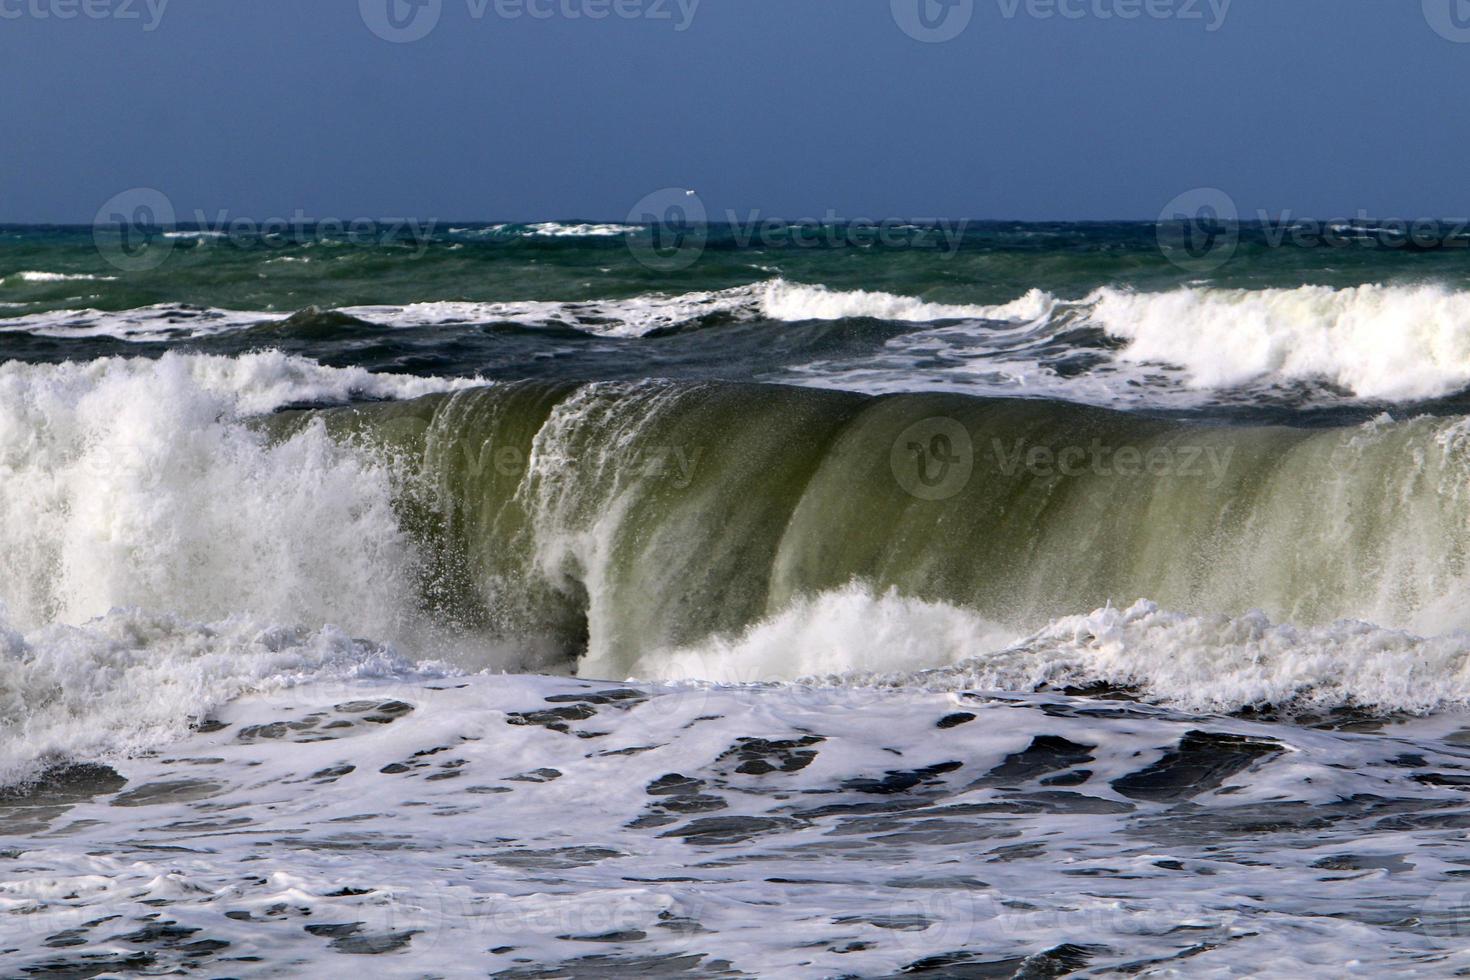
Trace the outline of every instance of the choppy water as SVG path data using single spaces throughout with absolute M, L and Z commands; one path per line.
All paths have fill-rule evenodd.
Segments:
M 381 975 L 1003 976 L 1232 974 L 1268 964 L 1278 972 L 1448 975 L 1467 967 L 1462 886 L 1470 637 L 1466 603 L 1470 286 L 1455 247 L 1296 246 L 1246 228 L 1227 253 L 1184 249 L 1152 225 L 983 225 L 875 244 L 846 229 L 763 243 L 709 228 L 687 268 L 650 259 L 643 228 L 574 223 L 436 228 L 430 237 L 355 241 L 320 233 L 245 240 L 177 230 L 118 255 L 88 229 L 0 229 L 0 772 L 0 945 L 19 976 L 75 976 L 141 972 L 260 976 L 337 972 L 360 955 Z

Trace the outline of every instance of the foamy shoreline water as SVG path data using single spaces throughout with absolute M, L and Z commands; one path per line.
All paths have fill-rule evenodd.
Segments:
M 654 687 L 520 676 L 327 681 L 233 700 L 164 751 L 59 775 L 28 797 L 0 799 L 10 831 L 0 877 L 8 963 L 18 969 L 177 969 L 252 975 L 365 968 L 382 977 L 478 974 L 592 976 L 634 965 L 644 975 L 880 975 L 989 969 L 1161 973 L 1184 961 L 1191 971 L 1231 972 L 1262 961 L 1310 974 L 1350 953 L 1359 968 L 1436 977 L 1466 966 L 1455 851 L 1465 804 L 1456 784 L 1463 753 L 1444 738 L 1465 722 L 1461 714 L 1353 734 L 1194 716 L 1131 704 L 1055 695 L 951 694 L 810 687 Z

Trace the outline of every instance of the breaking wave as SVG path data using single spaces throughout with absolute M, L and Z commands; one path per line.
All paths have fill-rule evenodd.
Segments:
M 158 717 L 175 726 L 233 692 L 298 671 L 350 671 L 445 657 L 464 669 L 546 667 L 598 677 L 745 682 L 817 677 L 946 689 L 1119 685 L 1173 705 L 1221 711 L 1269 702 L 1423 711 L 1470 696 L 1465 609 L 1470 425 L 1431 417 L 1318 430 L 1187 425 L 1072 405 L 931 394 L 880 397 L 763 385 L 673 382 L 493 385 L 384 376 L 264 352 L 235 358 L 189 355 L 0 368 L 0 600 L 4 604 L 5 717 L 26 733 L 10 764 L 78 747 L 73 698 L 132 704 L 141 685 L 158 688 Z M 147 740 L 168 725 L 143 711 L 118 738 Z M 96 670 L 96 691 L 61 675 Z

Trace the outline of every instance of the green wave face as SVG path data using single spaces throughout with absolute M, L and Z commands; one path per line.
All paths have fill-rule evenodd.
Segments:
M 583 674 L 618 676 L 648 652 L 742 630 L 805 596 L 853 583 L 970 609 L 1023 633 L 1066 615 L 1146 597 L 1177 610 L 1230 615 L 1261 608 L 1274 619 L 1306 625 L 1353 617 L 1434 634 L 1470 625 L 1463 602 L 1470 466 L 1464 422 L 1427 419 L 1335 430 L 1198 426 L 1057 403 L 978 399 L 943 394 L 872 397 L 836 392 L 738 384 L 506 384 L 411 402 L 285 414 L 262 423 L 283 435 L 320 417 L 338 437 L 394 459 L 402 523 L 422 544 L 422 601 L 443 624 L 541 648 L 549 662 L 580 656 Z

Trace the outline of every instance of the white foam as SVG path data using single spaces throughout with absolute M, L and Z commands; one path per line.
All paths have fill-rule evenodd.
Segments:
M 195 338 L 233 332 L 264 323 L 277 322 L 285 319 L 278 314 L 248 311 L 197 308 L 165 304 L 115 312 L 92 309 L 62 309 L 29 314 L 0 320 L 0 333 L 11 332 L 66 339 L 108 337 L 135 342 L 155 342 L 181 338 Z
M 529 237 L 569 238 L 583 237 L 600 238 L 614 237 L 637 232 L 642 230 L 639 226 L 613 223 L 582 222 L 576 223 L 550 221 L 527 224 L 503 223 L 478 227 L 451 227 L 447 229 L 449 234 L 477 238 L 510 237 L 524 236 Z
M 1313 628 L 1273 624 L 1264 614 L 1192 616 L 1160 610 L 1155 603 L 1141 601 L 1126 609 L 1109 608 L 1060 620 L 1010 650 L 976 660 L 941 680 L 942 672 L 932 678 L 947 687 L 955 683 L 1026 689 L 1044 683 L 1056 686 L 1101 683 L 1138 687 L 1154 699 L 1192 710 L 1223 711 L 1264 704 L 1327 708 L 1352 705 L 1387 711 L 1425 712 L 1443 707 L 1470 703 L 1470 634 L 1454 633 L 1430 639 L 1351 620 Z
M 1273 624 L 1264 614 L 1195 616 L 1168 612 L 1148 601 L 1061 619 L 1027 637 L 959 607 L 870 591 L 856 585 L 804 599 L 737 636 L 715 638 L 685 649 L 651 652 L 635 665 L 635 677 L 739 683 L 825 678 L 827 683 L 894 684 L 936 690 L 1012 690 L 1103 684 L 1134 688 L 1155 701 L 1188 710 L 1231 711 L 1254 705 L 1294 705 L 1318 709 L 1357 706 L 1389 711 L 1423 712 L 1470 703 L 1470 632 L 1427 638 L 1355 621 L 1308 628 Z M 602 665 L 593 660 L 583 670 L 595 676 Z
M 568 224 L 557 222 L 543 222 L 527 226 L 528 233 L 540 237 L 613 237 L 640 231 L 639 226 L 607 223 L 586 223 Z
M 749 683 L 792 680 L 808 676 L 913 671 L 949 664 L 989 651 L 1006 649 L 1018 639 L 1018 633 L 957 607 L 904 597 L 896 592 L 877 595 L 858 584 L 805 599 L 734 637 L 715 637 L 694 647 L 649 653 L 632 668 L 633 676 L 667 680 L 700 680 L 724 683 Z M 592 661 L 582 663 L 581 672 L 598 677 L 612 666 Z
M 1415 287 L 1366 285 L 1343 290 L 1308 285 L 1294 289 L 1236 290 L 1184 289 L 1154 295 L 1103 289 L 1089 297 L 1090 317 L 1110 334 L 1129 341 L 1120 356 L 1134 362 L 1162 362 L 1183 367 L 1191 386 L 1222 389 L 1260 381 L 1327 380 L 1361 398 L 1395 400 L 1424 399 L 1455 393 L 1470 383 L 1470 294 L 1429 285 Z
M 1046 316 L 1055 304 L 1054 298 L 1039 290 L 1033 290 L 1017 300 L 997 306 L 930 303 L 913 297 L 873 291 L 849 291 L 833 290 L 826 287 L 791 283 L 783 279 L 775 279 L 752 289 L 764 316 L 785 321 L 832 320 L 861 317 L 896 321 L 925 323 L 949 320 L 1013 320 L 1034 321 Z
M 998 304 L 943 304 L 885 292 L 836 290 L 779 279 L 720 291 L 583 303 L 417 304 L 402 308 L 354 308 L 345 312 L 372 320 L 403 325 L 504 320 L 529 324 L 557 323 L 604 336 L 631 338 L 676 327 L 719 312 L 737 319 L 764 318 L 786 322 L 867 318 L 937 326 L 893 338 L 884 351 L 855 363 L 826 361 L 784 371 L 781 380 L 878 392 L 921 388 L 1002 393 L 1046 393 L 1104 404 L 1146 402 L 1193 405 L 1215 392 L 1326 382 L 1360 399 L 1410 401 L 1445 396 L 1470 386 L 1470 294 L 1436 286 L 1222 290 L 1192 287 L 1151 294 L 1105 288 L 1072 302 L 1035 289 L 1010 302 Z M 1060 377 L 1032 349 L 1079 324 L 1092 324 L 1127 343 L 1081 376 Z
M 71 274 L 40 271 L 21 271 L 14 276 L 24 282 L 54 282 L 77 281 L 116 281 L 116 276 L 103 276 L 91 274 Z M 0 278 L 0 284 L 6 282 L 10 277 Z
M 342 312 L 376 324 L 408 328 L 452 324 L 510 323 L 568 328 L 599 336 L 632 339 L 697 323 L 711 316 L 791 322 L 867 318 L 925 326 L 894 336 L 881 348 L 778 369 L 765 379 L 881 393 L 903 390 L 951 390 L 983 394 L 1046 395 L 1099 404 L 1197 406 L 1218 397 L 1257 397 L 1306 385 L 1314 401 L 1357 399 L 1412 401 L 1445 396 L 1470 386 L 1470 294 L 1436 286 L 1365 286 L 1339 290 L 1311 285 L 1293 289 L 1225 290 L 1194 286 L 1149 294 L 1105 287 L 1073 301 L 1034 288 L 1013 301 L 996 304 L 948 304 L 878 291 L 844 291 L 777 278 L 732 289 L 587 301 L 442 302 L 346 307 Z M 0 319 L 0 330 L 73 338 L 109 336 L 142 342 L 208 336 L 286 320 L 280 313 L 159 306 L 126 311 L 59 310 Z M 1080 351 L 1056 345 L 1058 336 L 1086 325 L 1124 342 L 1120 350 L 1087 349 L 1088 368 L 1059 372 L 1053 363 Z
M 364 306 L 343 308 L 341 312 L 367 321 L 389 326 L 412 327 L 459 323 L 516 323 L 528 326 L 561 326 L 600 336 L 634 338 L 685 325 L 701 317 L 722 313 L 754 315 L 753 290 L 743 288 L 723 291 L 696 292 L 672 296 L 656 295 L 639 296 L 626 299 L 580 302 L 531 301 L 496 303 L 453 302 L 428 302 L 397 306 Z
M 390 650 L 355 640 L 334 626 L 316 630 L 266 626 L 238 616 L 207 625 L 134 609 L 116 611 L 79 627 L 52 625 L 23 635 L 0 620 L 0 661 L 5 667 L 0 693 L 0 786 L 25 779 L 49 763 L 71 759 L 115 759 L 154 748 L 186 734 L 190 724 L 246 691 L 271 691 L 301 683 L 319 684 L 364 678 L 409 676 L 415 669 Z
M 939 326 L 894 337 L 883 351 L 856 359 L 837 358 L 790 369 L 785 380 L 877 392 L 923 389 L 1052 396 L 1099 404 L 1197 406 L 1222 395 L 1259 397 L 1305 385 L 1311 399 L 1321 404 L 1348 399 L 1415 401 L 1447 396 L 1470 387 L 1470 293 L 1434 285 L 1406 286 L 1366 285 L 1342 290 L 1310 285 L 1292 289 L 1226 290 L 1195 286 L 1150 293 L 1104 287 L 1073 301 L 1034 289 L 1006 305 L 946 307 L 883 294 L 841 292 L 771 283 L 765 312 L 780 319 L 868 316 L 925 322 L 950 317 L 983 322 Z M 1125 344 L 1082 372 L 1061 377 L 1032 348 L 1078 326 L 1094 326 Z M 1010 323 L 1011 331 L 996 331 L 995 321 Z
M 716 313 L 747 320 L 761 318 L 791 322 L 862 317 L 919 323 L 959 320 L 1044 320 L 1057 301 L 1038 289 L 1013 302 L 996 306 L 939 304 L 882 292 L 832 290 L 825 287 L 796 284 L 779 279 L 717 291 L 699 291 L 675 295 L 651 294 L 622 299 L 581 302 L 534 301 L 505 303 L 433 302 L 404 306 L 348 307 L 341 312 L 371 321 L 400 326 L 504 321 L 536 325 L 558 324 L 603 336 L 633 338 L 685 325 Z
M 1470 292 L 1454 291 L 1438 285 L 1394 286 L 1372 284 L 1341 289 L 1319 286 L 1251 290 L 1193 287 L 1150 293 L 1102 287 L 1079 301 L 1066 301 L 1034 290 L 1007 307 L 991 307 L 988 316 L 1024 324 L 1054 314 L 1061 324 L 1087 322 L 1128 343 L 1117 355 L 1122 362 L 1138 365 L 1160 365 L 1177 370 L 1180 383 L 1194 389 L 1215 390 L 1310 381 L 1331 383 L 1362 399 L 1419 400 L 1449 395 L 1470 385 Z
M 0 879 L 8 964 L 17 976 L 72 965 L 118 971 L 122 955 L 150 955 L 149 970 L 333 976 L 355 971 L 396 978 L 496 973 L 602 977 L 618 972 L 800 976 L 997 975 L 1120 974 L 1234 976 L 1271 969 L 1291 977 L 1346 973 L 1445 977 L 1470 965 L 1461 937 L 1464 791 L 1417 778 L 1460 771 L 1464 751 L 1443 740 L 1465 717 L 1396 724 L 1373 736 L 1219 719 L 1049 695 L 961 694 L 793 687 L 624 690 L 611 702 L 587 681 L 513 675 L 457 678 L 451 683 L 362 680 L 247 695 L 219 709 L 219 728 L 190 734 L 164 752 L 111 763 L 127 785 L 11 818 Z M 1251 744 L 1259 755 L 1212 774 L 1185 764 L 1139 779 L 1187 740 Z M 578 736 L 507 720 L 576 703 Z M 363 708 L 390 699 L 408 710 L 363 725 Z M 355 957 L 347 937 L 394 951 Z M 1194 783 L 1184 804 L 1166 791 Z M 1162 784 L 1163 800 L 1138 789 Z
M 392 502 L 393 478 L 386 461 L 338 445 L 317 421 L 275 444 L 242 420 L 295 402 L 340 403 L 356 398 L 411 397 L 473 383 L 369 374 L 361 369 L 333 369 L 276 352 L 232 357 L 169 354 L 158 360 L 112 359 L 54 365 L 0 364 L 0 595 L 17 627 L 30 630 L 52 622 L 78 624 L 122 605 L 165 611 L 199 622 L 246 614 L 271 623 L 334 624 L 388 641 L 415 631 L 413 547 L 398 526 Z
M 492 302 L 428 301 L 402 305 L 343 306 L 339 312 L 377 324 L 409 328 L 437 325 L 506 322 L 535 326 L 563 326 L 600 336 L 634 338 L 686 325 L 713 314 L 727 314 L 738 319 L 766 318 L 791 322 L 866 317 L 913 322 L 965 319 L 1044 319 L 1055 300 L 1037 290 L 1013 302 L 993 307 L 937 304 L 881 292 L 846 292 L 776 280 L 722 290 L 672 294 L 651 294 L 609 300 Z M 135 340 L 163 340 L 171 330 L 197 337 L 286 320 L 281 313 L 216 309 L 197 309 L 161 305 L 116 313 L 93 310 L 64 310 L 6 319 L 0 329 L 54 336 L 111 336 Z M 288 258 L 271 261 L 307 261 Z

